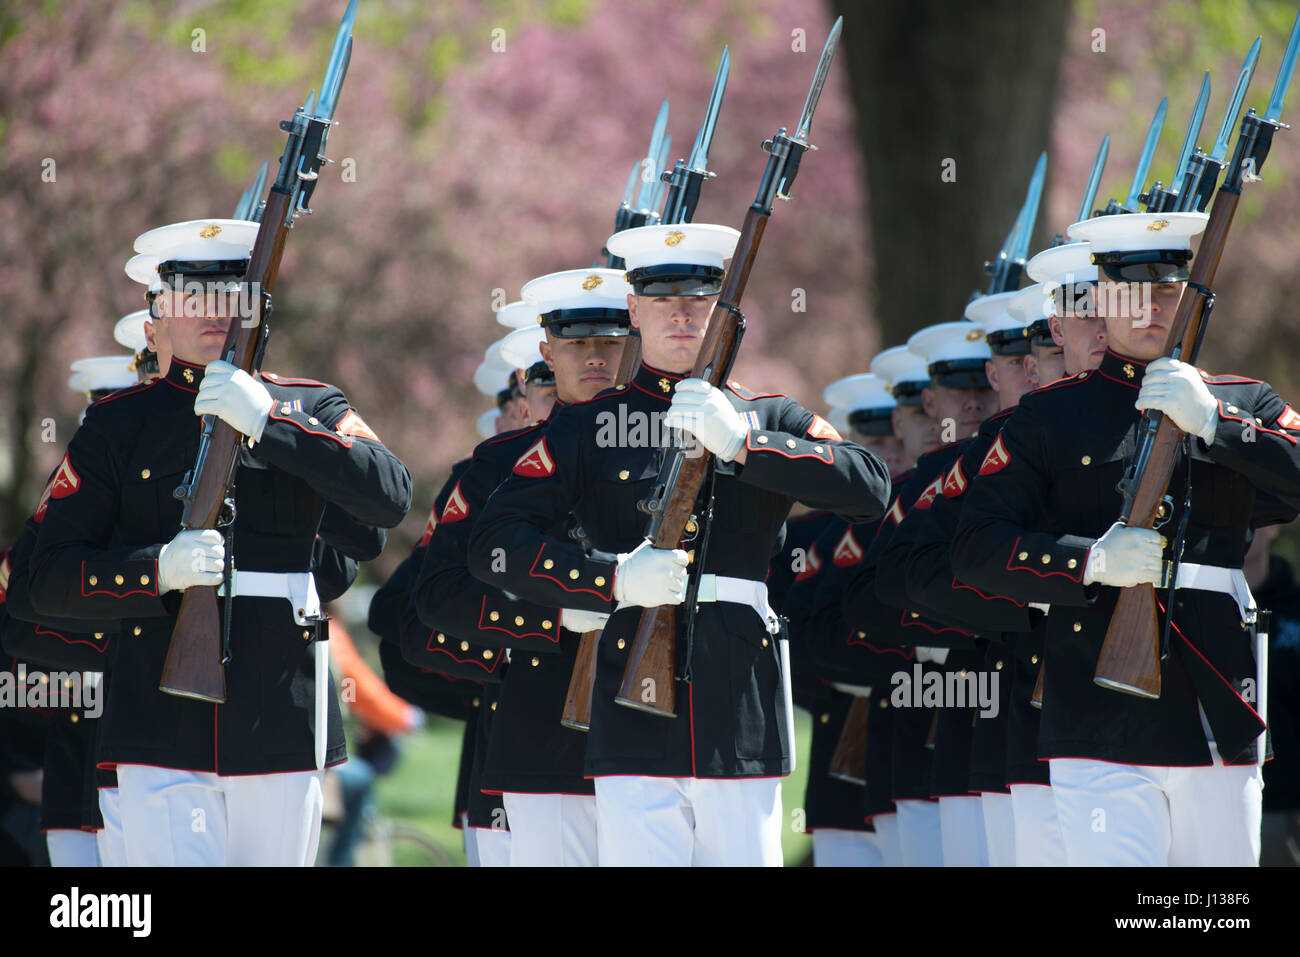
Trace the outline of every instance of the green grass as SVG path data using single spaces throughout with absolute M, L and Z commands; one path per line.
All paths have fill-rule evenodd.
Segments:
M 393 820 L 420 829 L 445 849 L 458 866 L 464 866 L 465 859 L 460 831 L 450 826 L 463 727 L 461 723 L 431 716 L 427 727 L 402 739 L 402 759 L 394 771 L 377 782 L 376 791 L 381 812 Z M 784 859 L 787 866 L 799 865 L 811 854 L 811 837 L 794 831 L 792 824 L 799 819 L 807 780 L 807 761 L 811 732 L 811 719 L 805 712 L 796 711 L 797 766 L 795 773 L 783 781 L 783 843 Z M 409 863 L 399 854 L 397 864 Z

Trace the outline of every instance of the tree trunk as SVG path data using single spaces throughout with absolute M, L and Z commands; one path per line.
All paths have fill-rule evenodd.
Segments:
M 971 293 L 987 287 L 982 265 L 994 257 L 1014 223 L 1038 154 L 1049 146 L 1068 11 L 1066 0 L 1048 0 L 1035 4 L 1006 0 L 954 4 L 947 0 L 833 0 L 832 8 L 844 17 L 841 56 L 849 68 L 853 100 L 858 112 L 875 261 L 874 305 L 885 345 L 899 344 L 924 325 L 960 319 Z M 1040 219 L 1029 250 L 1031 255 L 1067 224 L 1046 223 Z M 956 181 L 944 181 L 945 162 L 950 164 Z

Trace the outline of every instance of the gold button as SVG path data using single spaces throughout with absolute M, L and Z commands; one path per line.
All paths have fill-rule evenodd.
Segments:
M 1234 405 L 1228 405 L 1227 410 L 1231 413 L 1236 413 L 1240 410 Z
M 767 444 L 769 438 L 765 435 L 759 435 L 756 441 L 760 444 Z
M 436 636 L 437 643 L 441 644 L 445 644 L 445 635 L 442 633 L 438 633 Z
M 959 672 L 959 676 L 963 678 L 967 676 L 967 669 L 962 668 Z
M 142 631 L 141 626 L 134 626 L 133 631 L 133 636 L 137 636 L 141 635 Z
M 879 706 L 882 708 L 888 707 L 888 702 L 887 698 L 882 697 L 879 702 Z
M 309 640 L 311 636 L 310 630 L 303 630 L 302 636 L 304 640 Z
M 998 660 L 995 664 L 995 670 L 999 671 L 1003 669 L 1003 662 Z
M 542 626 L 543 630 L 550 630 L 553 624 L 551 620 L 542 620 Z
M 1262 426 L 1263 423 L 1261 418 L 1260 420 L 1257 416 L 1256 421 L 1258 425 Z
M 768 647 L 769 642 L 767 638 L 763 638 L 762 641 L 762 647 Z
M 480 698 L 476 697 L 471 701 L 472 707 L 477 708 L 481 706 L 481 702 Z
M 620 480 L 627 480 L 630 476 L 629 470 L 621 470 L 619 473 Z
M 77 723 L 79 720 L 79 716 L 75 714 L 70 715 L 70 719 L 72 723 Z
M 1081 379 L 1086 377 L 1087 373 L 1085 372 L 1080 372 L 1076 377 L 1076 378 Z
M 919 617 L 919 613 L 912 612 L 911 614 L 910 612 L 910 617 L 915 619 Z
M 594 580 L 594 584 L 598 587 L 604 587 L 606 579 L 602 576 L 597 576 Z
M 550 559 L 546 559 L 543 564 L 544 568 L 548 570 L 553 568 L 554 562 Z
M 1019 560 L 1026 560 L 1028 557 L 1028 552 L 1022 551 L 1017 556 Z
M 70 678 L 66 678 L 64 684 L 65 688 L 71 688 L 73 685 L 73 680 Z
M 1039 659 L 1036 654 L 1031 656 L 1031 664 L 1038 664 Z
M 578 579 L 579 575 L 579 571 L 576 569 L 570 569 L 568 577 L 572 580 Z
M 141 479 L 145 479 L 146 480 L 150 478 L 151 473 L 150 469 L 146 468 L 141 471 L 140 475 Z
M 787 448 L 792 449 L 796 448 L 796 442 L 792 439 L 788 439 L 785 444 L 786 444 Z
M 309 417 L 308 420 L 309 424 L 314 425 L 318 425 L 318 419 L 314 417 Z
M 619 638 L 617 642 L 617 647 L 619 650 L 623 650 L 627 644 L 623 638 Z
M 685 526 L 685 531 L 688 533 L 694 533 L 697 531 L 697 527 L 696 523 L 692 520 L 688 520 Z
M 493 652 L 490 650 L 484 650 L 482 653 L 482 657 L 486 660 L 491 660 L 493 656 Z
M 820 719 L 821 723 L 825 724 L 829 723 L 830 717 L 829 713 L 824 713 L 820 715 Z
M 824 447 L 817 444 L 814 448 L 816 453 L 820 454 L 824 453 Z
M 1082 630 L 1082 626 L 1080 622 L 1075 622 L 1072 627 L 1074 632 L 1079 632 Z
M 461 651 L 469 651 L 469 645 L 467 641 L 462 641 L 460 647 Z
M 95 632 L 94 635 L 95 640 L 102 640 L 105 634 L 101 632 Z M 139 630 L 137 627 L 136 634 L 139 634 Z
M 39 681 L 43 684 L 47 684 L 49 680 L 48 675 L 42 674 Z
M 1084 455 L 1081 459 L 1081 464 L 1085 466 L 1090 465 L 1091 461 L 1091 457 L 1088 455 Z
M 93 586 L 97 585 L 98 578 L 93 575 L 88 578 L 89 585 Z
M 692 549 L 687 552 L 688 558 L 688 565 L 693 563 L 696 550 Z
M 1077 567 L 1077 560 L 1072 558 L 1067 561 L 1067 567 L 1071 569 Z
M 1041 558 L 1041 563 L 1045 565 L 1050 564 L 1051 560 L 1051 556 L 1045 553 Z
M 150 580 L 148 575 L 141 575 L 139 580 L 141 585 L 148 585 Z
M 531 667 L 539 667 L 540 662 L 538 657 L 534 656 L 531 660 Z
M 520 616 L 515 616 L 514 622 L 516 626 L 523 626 L 524 622 L 524 618 Z
M 117 574 L 114 580 L 117 585 L 121 585 L 124 584 L 124 576 Z
M 490 710 L 493 711 L 497 710 L 497 702 L 493 701 L 490 706 Z
M 860 638 L 865 638 L 865 632 L 861 631 L 857 631 L 857 637 Z
M 500 619 L 499 613 L 496 611 L 492 611 L 489 615 L 490 620 L 494 622 Z

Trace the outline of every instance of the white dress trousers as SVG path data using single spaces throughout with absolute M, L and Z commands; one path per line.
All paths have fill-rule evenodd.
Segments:
M 56 867 L 100 867 L 101 863 L 95 832 L 77 829 L 52 829 L 44 832 L 51 866 Z
M 601 866 L 782 866 L 781 826 L 782 812 L 780 778 L 748 778 L 720 779 L 631 776 L 603 776 L 595 779 L 599 857 Z
M 939 867 L 944 865 L 939 803 L 932 801 L 905 799 L 894 802 L 897 809 L 898 829 L 902 866 L 911 867 Z
M 510 867 L 592 867 L 598 865 L 596 802 L 595 795 L 547 794 L 504 792 L 503 801 L 511 828 L 510 853 Z
M 1010 784 L 1015 833 L 1016 867 L 1066 867 L 1065 846 L 1057 813 L 1056 796 L 1052 787 L 1044 784 Z
M 958 867 L 988 867 L 988 855 L 984 826 L 981 797 L 973 795 L 963 796 L 943 796 L 938 799 L 941 833 L 943 865 Z
M 117 769 L 123 838 L 128 866 L 312 866 L 316 859 L 323 803 L 322 788 L 323 770 L 236 776 L 124 763 Z
M 1262 811 L 1262 779 L 1259 765 L 1227 766 L 1211 744 L 1213 766 L 1177 767 L 1126 765 L 1074 758 L 1050 759 L 1051 777 L 1069 866 L 1258 866 L 1260 850 Z
M 987 852 L 987 865 L 995 867 L 1016 867 L 1015 827 L 1011 794 L 995 792 L 982 792 L 980 796 Z
M 882 866 L 889 867 L 902 867 L 902 853 L 899 833 L 898 816 L 896 812 L 875 814 L 871 819 L 876 832 L 878 845 L 882 855 Z
M 812 835 L 813 840 L 814 866 L 821 867 L 884 867 L 883 855 L 877 835 L 871 832 L 829 828 L 816 828 Z

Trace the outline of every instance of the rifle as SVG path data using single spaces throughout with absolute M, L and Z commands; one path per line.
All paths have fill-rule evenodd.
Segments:
M 1242 119 L 1235 152 L 1214 201 L 1186 288 L 1181 297 L 1162 354 L 1194 362 L 1214 303 L 1212 286 L 1244 184 L 1257 181 L 1275 131 L 1283 126 L 1278 119 L 1300 45 L 1300 18 L 1298 14 L 1266 114 L 1258 117 L 1252 108 Z M 1121 589 L 1098 660 L 1093 681 L 1100 686 L 1150 699 L 1158 698 L 1161 690 L 1161 642 L 1154 584 L 1147 583 Z M 1165 415 L 1149 409 L 1140 422 L 1137 447 L 1119 487 L 1124 499 L 1119 521 L 1126 525 L 1153 529 L 1172 508 L 1165 495 L 1185 436 Z M 1167 575 L 1169 595 L 1166 610 L 1164 646 L 1166 650 L 1173 611 L 1173 597 L 1190 503 L 1185 504 Z
M 849 708 L 829 764 L 828 773 L 834 779 L 862 786 L 866 785 L 866 750 L 871 698 L 855 696 Z
M 827 38 L 793 138 L 784 127 L 761 146 L 769 155 L 755 199 L 747 211 L 733 259 L 714 308 L 692 374 L 716 387 L 724 384 L 735 358 L 745 326 L 739 306 L 776 197 L 787 199 L 804 151 L 811 148 L 807 137 L 843 24 L 838 18 Z M 629 650 L 626 669 L 616 699 L 619 704 L 666 717 L 675 717 L 676 635 L 675 605 L 644 609 Z M 677 449 L 666 460 L 650 497 L 641 507 L 651 517 L 646 537 L 655 548 L 677 548 L 713 461 L 706 449 Z M 694 594 L 704 562 L 701 556 L 687 600 L 688 615 L 692 614 Z M 690 680 L 689 664 L 690 624 L 688 620 L 686 681 Z
M 1040 660 L 1035 686 L 1031 695 L 1030 704 L 1036 708 L 1041 709 L 1043 700 L 1044 684 L 1045 655 Z
M 616 213 L 614 233 L 647 224 L 656 214 L 663 190 L 657 172 L 664 156 L 671 147 L 671 137 L 665 134 L 669 113 L 669 101 L 664 99 L 657 114 L 646 156 L 634 162 L 626 183 L 622 201 Z M 607 268 L 623 268 L 623 260 L 610 254 L 607 248 L 603 248 Z
M 1152 118 L 1126 199 L 1123 203 L 1113 198 L 1109 200 L 1105 209 L 1098 211 L 1096 215 L 1109 215 L 1138 212 L 1138 205 L 1142 190 L 1164 123 L 1167 110 L 1167 98 L 1162 98 Z
M 670 223 L 690 222 L 697 204 L 702 183 L 716 174 L 706 170 L 708 154 L 729 71 L 729 51 L 724 47 L 703 123 L 697 134 L 691 155 L 689 168 L 679 159 L 673 171 L 664 171 L 653 179 L 653 185 L 642 189 L 650 189 L 649 209 L 625 216 L 621 207 L 614 232 L 659 221 Z M 562 725 L 573 730 L 589 730 L 596 671 L 596 653 L 601 631 L 591 631 L 582 635 L 561 718 Z M 639 332 L 630 329 L 614 384 L 622 385 L 631 379 L 639 365 L 641 342 Z M 647 157 L 634 167 L 634 172 L 644 165 L 646 170 L 657 152 L 659 156 L 657 169 L 661 169 L 671 146 L 671 136 L 663 136 L 663 126 L 666 122 L 668 101 L 664 100 Z M 666 189 L 668 196 L 662 216 L 658 213 L 658 204 Z M 632 184 L 630 179 L 623 206 L 630 210 L 629 198 Z M 617 268 L 623 265 L 621 258 L 610 256 L 609 263 Z
M 590 727 L 591 712 L 596 673 L 596 656 L 602 629 L 582 633 L 561 716 L 561 725 L 572 730 L 588 731 Z M 621 385 L 630 380 L 639 363 L 640 337 L 634 330 L 630 330 L 615 378 L 615 385 Z
M 1046 153 L 1042 152 L 1037 160 L 1028 186 L 1024 203 L 996 258 L 985 263 L 983 268 L 990 282 L 984 295 L 992 295 L 1017 289 L 1025 263 L 1041 199 L 1045 175 Z M 978 291 L 971 296 L 971 300 L 982 297 Z
M 203 430 L 195 465 L 174 495 L 183 502 L 182 529 L 226 528 L 226 612 L 223 623 L 217 607 L 217 588 L 199 585 L 186 589 L 173 631 L 159 687 L 170 694 L 220 703 L 225 701 L 225 664 L 229 661 L 230 583 L 234 560 L 229 545 L 235 515 L 232 485 L 244 437 L 215 415 L 203 416 Z M 325 159 L 323 153 L 341 86 L 349 64 L 357 0 L 351 0 L 337 32 L 318 101 L 313 90 L 291 120 L 278 124 L 288 135 L 277 177 L 267 197 L 244 281 L 258 291 L 254 317 L 231 323 L 221 357 L 251 374 L 258 369 L 267 342 L 273 291 L 288 232 L 297 216 L 313 212 L 308 206 Z

